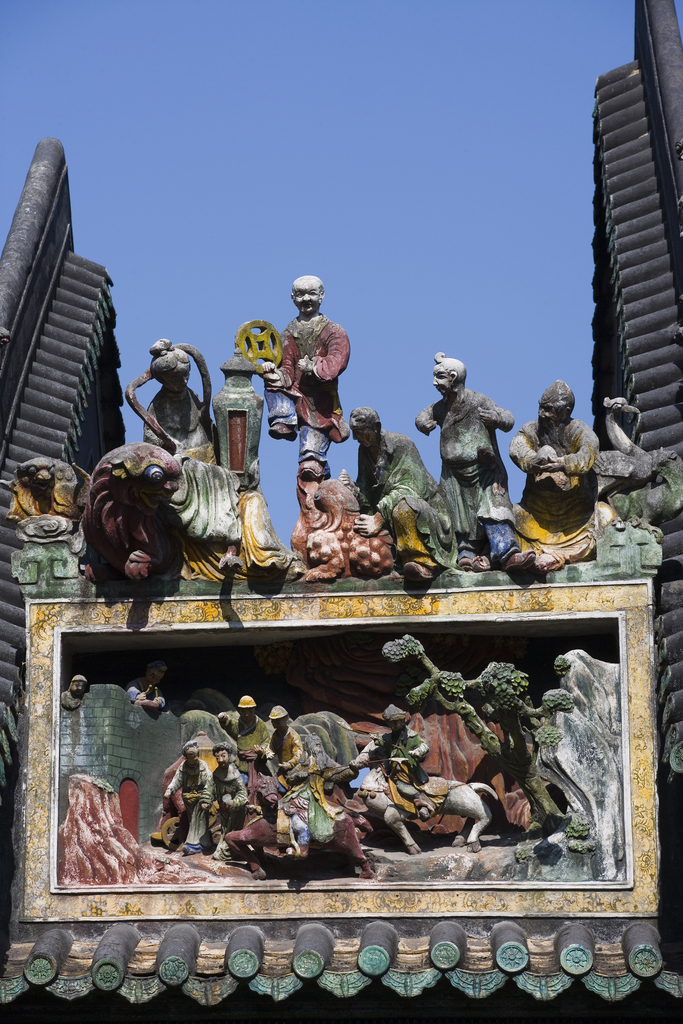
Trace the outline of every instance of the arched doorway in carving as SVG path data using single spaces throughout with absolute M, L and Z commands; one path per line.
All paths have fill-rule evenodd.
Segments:
M 132 778 L 126 778 L 121 782 L 119 790 L 119 796 L 122 818 L 124 826 L 131 834 L 137 842 L 139 839 L 139 815 L 140 797 L 138 785 Z

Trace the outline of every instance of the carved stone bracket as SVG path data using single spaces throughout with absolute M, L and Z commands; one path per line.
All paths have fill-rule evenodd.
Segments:
M 507 979 L 507 975 L 498 970 L 479 973 L 457 969 L 446 973 L 452 985 L 460 990 L 470 997 L 478 999 L 485 998 L 503 986 Z
M 317 981 L 319 986 L 340 998 L 350 998 L 372 983 L 372 979 L 366 976 L 359 971 L 341 972 L 324 971 Z
M 441 977 L 441 972 L 433 967 L 432 969 L 415 972 L 400 971 L 391 969 L 382 977 L 382 983 L 390 988 L 402 997 L 412 997 L 419 996 L 425 989 L 435 986 Z
M 683 976 L 672 972 L 662 971 L 660 975 L 654 979 L 654 983 L 657 987 L 666 991 L 675 998 L 683 998 Z
M 166 987 L 156 975 L 144 977 L 135 977 L 127 976 L 117 992 L 131 1003 L 140 1004 L 148 1002 L 157 995 L 165 990 Z
M 574 979 L 563 973 L 546 976 L 533 974 L 526 971 L 517 975 L 513 979 L 519 988 L 533 996 L 536 1000 L 547 1001 L 553 999 L 572 984 Z
M 79 578 L 79 558 L 84 556 L 86 545 L 80 526 L 65 518 L 49 515 L 43 515 L 24 520 L 17 524 L 17 538 L 25 543 L 23 549 L 13 552 L 11 562 L 13 575 L 21 585 L 29 585 L 52 580 L 56 581 Z

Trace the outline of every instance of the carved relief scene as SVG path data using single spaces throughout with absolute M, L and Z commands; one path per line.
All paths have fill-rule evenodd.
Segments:
M 512 617 L 488 621 L 492 594 L 518 590 L 542 613 L 548 586 L 643 581 L 661 564 L 661 526 L 683 508 L 683 462 L 674 452 L 645 453 L 631 439 L 633 410 L 624 399 L 605 399 L 607 450 L 587 424 L 575 418 L 572 388 L 558 379 L 541 393 L 536 416 L 517 430 L 510 410 L 470 387 L 464 362 L 440 351 L 423 365 L 424 381 L 439 397 L 414 419 L 419 434 L 438 432 L 442 473 L 432 477 L 414 440 L 389 428 L 370 404 L 344 414 L 338 388 L 352 351 L 346 331 L 320 312 L 325 292 L 319 277 L 301 277 L 291 287 L 298 314 L 281 333 L 265 320 L 248 320 L 236 332 L 234 354 L 221 365 L 226 384 L 215 396 L 203 354 L 193 345 L 162 339 L 151 345 L 149 365 L 126 387 L 125 398 L 140 420 L 140 437 L 105 454 L 89 473 L 59 460 L 35 459 L 16 466 L 9 517 L 23 546 L 12 554 L 12 569 L 27 598 L 119 602 L 127 608 L 125 634 L 65 640 L 60 657 L 59 772 L 52 788 L 56 891 L 89 887 L 249 887 L 342 884 L 346 886 L 629 886 L 632 873 L 625 643 L 615 616 L 559 625 L 541 615 L 533 629 Z M 285 440 L 299 444 L 294 488 L 300 512 L 287 541 L 277 535 L 261 483 L 258 452 L 266 423 L 269 444 Z M 434 597 L 470 591 L 469 622 L 395 612 L 395 624 L 374 628 L 368 602 L 377 597 L 392 604 Z M 186 637 L 146 634 L 151 602 L 185 602 Z M 240 636 L 231 602 L 248 599 L 258 619 L 294 600 L 275 633 L 258 628 Z M 331 594 L 344 625 L 325 629 L 299 610 Z M 519 503 L 512 500 L 500 445 L 508 434 L 511 461 L 527 477 Z M 214 613 L 229 619 L 202 640 L 197 600 L 219 601 Z M 328 457 L 331 445 L 347 444 L 350 470 L 332 478 Z M 188 386 L 193 365 L 201 382 L 201 394 Z
M 615 1019 L 628 996 L 635 1016 L 676 1017 L 665 1001 L 683 998 L 683 218 L 683 64 L 674 0 L 635 0 L 635 60 L 597 78 L 592 129 L 595 148 L 592 218 L 576 212 L 587 181 L 571 164 L 581 124 L 556 115 L 563 90 L 532 87 L 537 118 L 503 118 L 509 168 L 494 209 L 482 161 L 462 159 L 478 140 L 441 102 L 462 75 L 496 92 L 496 68 L 512 54 L 507 81 L 536 82 L 533 31 L 495 51 L 501 16 L 483 26 L 484 64 L 435 60 L 433 25 L 416 6 L 408 48 L 431 58 L 401 61 L 401 35 L 377 22 L 390 72 L 360 55 L 339 108 L 334 88 L 303 81 L 303 62 L 290 62 L 275 103 L 262 102 L 271 81 L 227 60 L 207 63 L 228 133 L 197 133 L 192 104 L 163 103 L 145 126 L 133 171 L 172 139 L 179 155 L 134 180 L 92 151 L 110 187 L 91 189 L 73 225 L 69 184 L 83 174 L 53 137 L 38 144 L 0 259 L 0 487 L 0 1005 L 22 999 L 18 1019 L 434 1020 L 459 1017 L 467 996 L 488 1019 L 552 1018 Z M 307 176 L 302 204 L 301 160 L 271 166 L 262 141 L 291 149 L 291 117 L 261 131 L 293 85 L 335 124 L 337 157 Z M 562 80 L 568 88 L 601 46 L 620 52 L 619 19 L 582 26 L 563 4 Z M 319 34 L 330 68 L 337 36 L 345 69 L 356 38 L 366 53 L 373 25 L 341 34 L 335 12 L 298 35 L 312 48 Z M 459 151 L 455 160 L 425 160 L 416 147 L 389 167 L 381 155 L 405 148 L 406 125 Z M 492 270 L 491 236 L 516 240 L 506 271 Z M 548 243 L 548 207 L 562 195 L 563 246 Z M 269 16 L 258 27 L 259 57 L 286 38 Z M 95 264 L 72 251 L 84 224 L 103 261 Z M 121 218 L 110 217 L 101 196 L 126 199 Z M 219 159 L 222 136 L 239 149 L 240 158 Z M 593 231 L 592 313 L 586 231 Z M 180 145 L 188 110 L 193 144 Z M 107 255 L 104 234 L 124 239 Z
M 625 812 L 627 739 L 623 683 L 617 635 L 593 624 L 583 635 L 560 636 L 548 622 L 540 635 L 445 632 L 402 633 L 353 629 L 263 643 L 145 649 L 76 650 L 66 661 L 60 702 L 57 884 L 61 886 L 260 886 L 285 881 L 363 883 L 526 884 L 564 882 L 626 883 L 629 869 Z
M 57 810 L 58 886 L 221 886 L 343 879 L 349 883 L 549 884 L 568 883 L 627 884 L 629 878 L 626 697 L 615 619 L 572 638 L 546 623 L 530 634 L 514 627 L 456 627 L 308 630 L 302 626 L 250 644 L 233 638 L 131 648 L 120 638 L 101 649 L 80 643 L 63 653 Z M 297 315 L 281 333 L 264 319 L 246 322 L 236 332 L 234 355 L 221 365 L 226 385 L 213 397 L 208 364 L 195 346 L 162 339 L 151 345 L 149 366 L 126 387 L 125 398 L 140 420 L 140 438 L 109 452 L 88 472 L 58 460 L 31 460 L 16 469 L 9 516 L 24 547 L 13 554 L 13 571 L 26 590 L 131 600 L 129 627 L 145 631 L 145 597 L 195 596 L 340 594 L 410 594 L 480 588 L 479 611 L 487 612 L 486 589 L 652 577 L 661 561 L 661 525 L 683 506 L 683 462 L 674 452 L 644 453 L 630 438 L 632 409 L 624 399 L 605 399 L 607 435 L 613 448 L 601 451 L 595 432 L 573 416 L 574 392 L 558 379 L 540 395 L 537 416 L 515 431 L 512 412 L 468 385 L 465 363 L 440 351 L 423 371 L 439 396 L 415 417 L 418 433 L 439 432 L 441 479 L 431 476 L 413 439 L 388 429 L 372 406 L 358 406 L 344 417 L 338 389 L 352 350 L 345 330 L 320 312 L 325 291 L 319 277 L 301 277 L 291 287 Z M 300 512 L 287 544 L 276 534 L 260 481 L 259 449 L 264 418 L 269 440 L 298 442 L 296 489 Z M 512 463 L 527 477 L 520 502 L 512 502 L 499 443 L 507 433 Z M 331 478 L 329 446 L 347 443 L 354 471 Z M 193 365 L 201 382 L 201 395 L 188 386 Z M 159 388 L 145 407 L 143 391 L 152 382 Z

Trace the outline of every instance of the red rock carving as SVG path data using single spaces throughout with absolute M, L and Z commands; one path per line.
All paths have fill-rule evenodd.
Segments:
M 65 821 L 59 830 L 60 848 L 59 883 L 63 885 L 106 885 L 142 883 L 164 885 L 205 881 L 207 875 L 193 871 L 181 863 L 173 862 L 165 863 L 139 845 L 124 825 L 118 795 L 90 776 L 83 774 L 74 774 L 69 779 L 68 791 L 69 805 Z

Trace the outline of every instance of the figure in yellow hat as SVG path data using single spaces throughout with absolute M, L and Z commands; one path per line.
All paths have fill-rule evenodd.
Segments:
M 270 740 L 267 756 L 268 761 L 278 757 L 277 779 L 282 791 L 285 792 L 289 787 L 286 778 L 287 773 L 301 761 L 304 753 L 302 741 L 298 733 L 290 727 L 290 719 L 287 710 L 279 705 L 275 705 L 271 711 L 269 717 L 274 727 L 274 732 Z
M 243 695 L 238 704 L 238 711 L 219 713 L 218 718 L 221 726 L 236 743 L 238 752 L 238 767 L 246 784 L 248 780 L 249 762 L 255 762 L 254 767 L 262 773 L 268 772 L 265 757 L 270 745 L 270 734 L 265 722 L 256 715 L 256 703 L 250 695 Z

